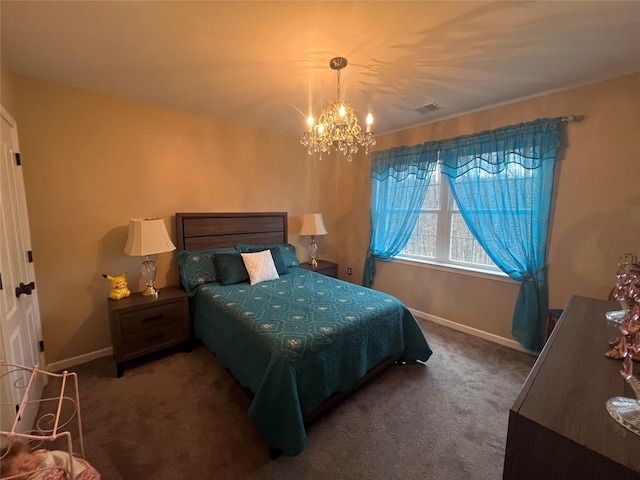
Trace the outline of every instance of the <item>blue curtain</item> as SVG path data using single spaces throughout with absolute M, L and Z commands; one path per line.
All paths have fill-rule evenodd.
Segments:
M 542 349 L 548 313 L 548 289 L 546 273 L 546 248 L 555 163 L 561 118 L 545 119 L 439 142 L 442 174 L 447 175 L 452 192 L 462 215 L 474 237 L 498 266 L 513 279 L 522 283 L 513 315 L 512 334 L 524 347 L 537 352 Z
M 372 152 L 371 227 L 371 238 L 365 261 L 362 285 L 371 287 L 375 273 L 375 258 L 386 260 L 398 254 L 407 243 L 416 224 L 419 211 L 424 201 L 431 176 L 437 164 L 437 149 L 421 145 L 412 147 L 399 147 L 384 151 Z

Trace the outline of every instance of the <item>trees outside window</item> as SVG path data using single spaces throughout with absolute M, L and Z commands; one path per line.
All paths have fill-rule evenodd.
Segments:
M 486 271 L 490 273 L 497 273 L 501 271 L 490 258 L 477 240 L 474 239 L 455 202 L 447 181 L 443 182 L 439 166 L 434 172 L 418 217 L 418 221 L 409 241 L 397 258 L 438 263 L 453 267 L 462 266 Z

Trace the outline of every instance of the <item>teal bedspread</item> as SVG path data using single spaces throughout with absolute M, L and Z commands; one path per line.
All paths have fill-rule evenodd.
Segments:
M 303 418 L 335 392 L 348 390 L 360 378 L 384 358 L 404 352 L 403 360 L 408 363 L 427 360 L 432 352 L 415 318 L 401 302 L 393 296 L 294 267 L 279 278 L 251 286 L 247 283 L 224 286 L 212 282 L 199 286 L 192 304 L 194 332 L 243 386 L 248 388 L 255 394 L 248 413 L 261 437 L 271 446 L 289 455 L 297 455 L 304 448 L 306 437 Z

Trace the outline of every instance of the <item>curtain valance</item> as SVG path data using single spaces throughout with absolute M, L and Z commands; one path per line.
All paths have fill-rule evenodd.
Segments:
M 423 145 L 409 147 L 403 146 L 381 151 L 372 152 L 372 177 L 374 180 L 383 181 L 392 176 L 396 181 L 403 181 L 413 174 L 418 180 L 423 180 L 435 169 L 438 156 L 437 145 Z
M 465 135 L 448 139 L 431 141 L 412 146 L 402 146 L 380 151 L 372 151 L 372 178 L 381 181 L 392 175 L 399 182 L 411 175 L 423 180 L 435 167 L 435 161 L 442 165 L 442 173 L 450 177 L 457 177 L 474 168 L 479 168 L 490 173 L 497 173 L 505 169 L 508 163 L 517 163 L 528 169 L 540 168 L 540 161 L 554 156 L 558 146 L 558 127 L 563 118 L 557 117 L 532 121 L 515 125 L 507 126 L 470 135 Z
M 558 146 L 558 129 L 562 117 L 551 119 L 541 119 L 517 125 L 503 127 L 495 130 L 481 132 L 477 134 L 457 137 L 452 139 L 437 141 L 442 173 L 450 177 L 458 177 L 475 168 L 481 169 L 491 174 L 495 174 L 504 171 L 509 163 L 516 163 L 527 169 L 535 169 L 540 168 L 541 162 L 550 159 L 554 159 Z

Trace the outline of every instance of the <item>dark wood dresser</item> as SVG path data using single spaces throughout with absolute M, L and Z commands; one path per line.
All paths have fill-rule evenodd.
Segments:
M 608 348 L 608 340 L 619 336 L 619 330 L 605 320 L 605 312 L 620 309 L 618 303 L 577 296 L 570 299 L 552 334 L 536 362 L 510 411 L 503 480 L 617 479 L 640 479 L 640 437 L 619 424 L 609 415 L 605 405 L 606 400 L 615 396 L 635 397 L 631 388 L 619 373 L 622 363 L 604 356 Z

